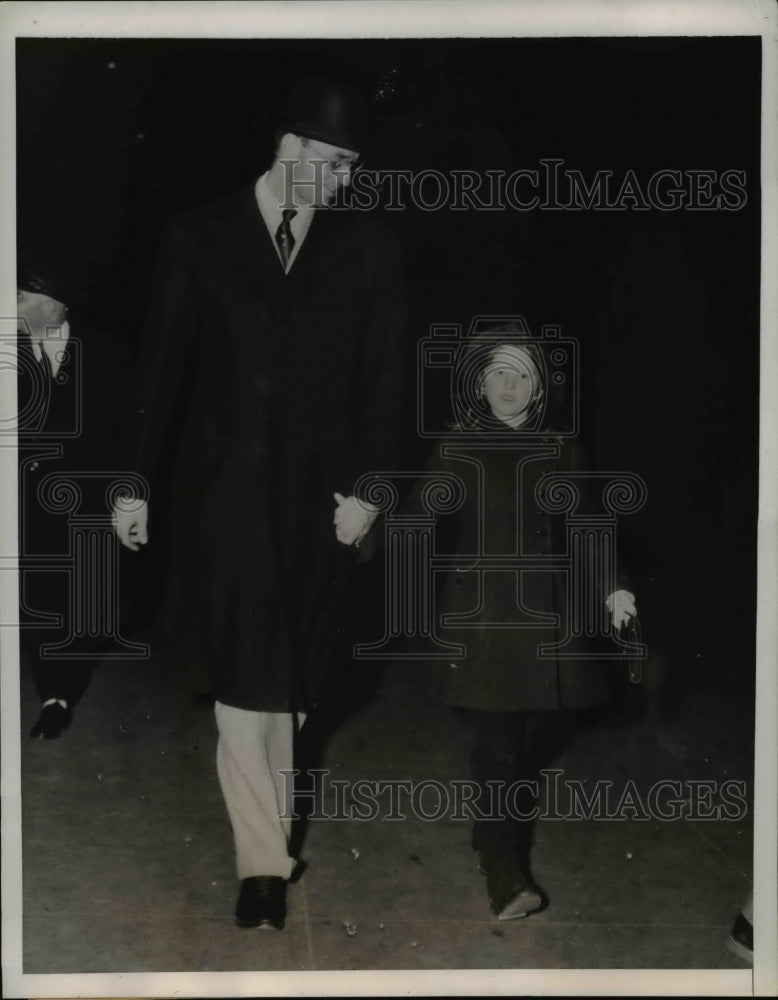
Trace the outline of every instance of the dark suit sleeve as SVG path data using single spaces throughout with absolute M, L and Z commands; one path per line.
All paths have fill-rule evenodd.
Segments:
M 162 456 L 167 453 L 176 433 L 176 418 L 187 390 L 192 360 L 198 348 L 199 334 L 197 295 L 192 239 L 181 226 L 173 221 L 164 230 L 156 263 L 152 294 L 131 399 L 125 452 L 130 458 L 130 467 L 146 479 L 151 488 L 164 471 L 160 468 Z
M 378 250 L 372 299 L 366 325 L 361 362 L 360 399 L 358 418 L 358 443 L 352 477 L 354 483 L 365 474 L 392 471 L 397 468 L 397 453 L 405 403 L 404 368 L 406 360 L 406 306 L 402 256 L 399 242 L 392 232 L 382 232 Z

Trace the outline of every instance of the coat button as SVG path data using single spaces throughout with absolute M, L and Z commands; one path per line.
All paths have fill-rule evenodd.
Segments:
M 456 586 L 460 586 L 462 585 L 462 581 L 461 577 L 457 577 L 454 582 Z
M 547 529 L 543 528 L 539 528 L 538 530 L 537 528 L 535 534 L 542 537 L 547 535 Z

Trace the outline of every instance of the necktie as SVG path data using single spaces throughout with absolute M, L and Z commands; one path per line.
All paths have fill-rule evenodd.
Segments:
M 297 214 L 296 210 L 291 209 L 287 209 L 282 211 L 282 221 L 276 233 L 276 241 L 280 251 L 284 269 L 286 270 L 290 258 L 295 244 L 294 236 L 292 235 L 290 223 L 292 218 Z

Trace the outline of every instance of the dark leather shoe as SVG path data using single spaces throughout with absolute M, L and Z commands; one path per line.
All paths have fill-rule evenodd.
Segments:
M 479 871 L 486 876 L 489 899 L 492 911 L 500 921 L 521 918 L 542 907 L 543 901 L 540 893 L 514 860 L 508 857 L 497 857 L 484 861 L 483 856 L 479 853 Z
M 61 734 L 71 723 L 73 714 L 71 707 L 63 707 L 57 701 L 43 707 L 37 721 L 30 731 L 30 736 L 34 738 L 51 739 L 58 738 Z
M 281 930 L 284 928 L 286 912 L 286 879 L 274 876 L 254 876 L 242 880 L 241 887 L 235 911 L 235 920 L 238 926 L 250 928 L 255 927 Z

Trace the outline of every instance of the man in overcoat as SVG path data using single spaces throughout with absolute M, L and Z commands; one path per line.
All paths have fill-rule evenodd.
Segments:
M 391 467 L 399 418 L 404 310 L 399 248 L 392 235 L 367 216 L 329 206 L 356 166 L 364 140 L 365 110 L 360 94 L 346 86 L 327 80 L 302 80 L 294 87 L 275 126 L 276 154 L 270 169 L 246 188 L 170 222 L 163 237 L 147 334 L 149 348 L 141 372 L 143 391 L 137 415 L 138 470 L 149 480 L 152 502 L 159 485 L 172 477 L 171 522 L 177 651 L 206 665 L 219 733 L 217 771 L 234 832 L 240 892 L 235 914 L 238 925 L 283 928 L 287 883 L 296 865 L 289 853 L 291 778 L 294 733 L 321 690 L 338 624 L 337 613 L 358 543 L 370 526 L 371 515 L 353 494 L 360 476 Z M 129 500 L 128 509 L 117 510 L 117 530 L 124 546 L 135 549 L 147 541 L 146 504 Z

